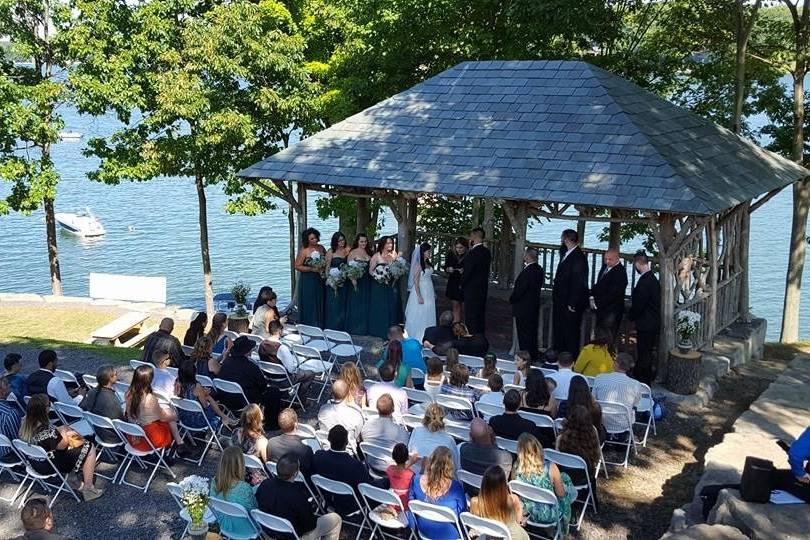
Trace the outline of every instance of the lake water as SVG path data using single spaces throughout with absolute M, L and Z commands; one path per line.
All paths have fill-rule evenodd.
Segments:
M 88 276 L 90 271 L 167 277 L 168 302 L 194 307 L 202 303 L 202 282 L 195 184 L 189 179 L 173 179 L 109 186 L 89 181 L 85 175 L 96 166 L 96 161 L 82 156 L 81 151 L 88 137 L 109 134 L 116 126 L 110 118 L 89 118 L 67 111 L 65 131 L 79 131 L 84 136 L 81 141 L 60 143 L 55 146 L 53 158 L 62 176 L 56 203 L 57 211 L 73 211 L 89 206 L 107 229 L 106 236 L 96 239 L 80 239 L 62 232 L 58 236 L 59 254 L 65 295 L 88 295 Z M 248 281 L 255 293 L 261 285 L 270 284 L 284 297 L 290 294 L 287 217 L 282 208 L 264 215 L 253 217 L 226 214 L 223 209 L 226 197 L 217 186 L 208 189 L 209 229 L 215 292 L 225 292 L 238 280 Z M 791 191 L 785 190 L 753 214 L 750 249 L 751 304 L 754 314 L 769 320 L 768 339 L 778 339 L 791 219 Z M 29 292 L 46 294 L 50 292 L 43 214 L 40 210 L 29 216 L 13 213 L 0 217 L 0 292 Z M 529 234 L 530 240 L 558 242 L 560 230 L 571 222 L 543 222 L 533 226 Z M 319 220 L 311 196 L 309 212 L 311 225 L 321 230 L 325 241 L 337 227 L 336 220 Z M 589 224 L 586 244 L 596 246 L 601 224 Z M 803 310 L 801 320 L 801 337 L 810 338 L 810 311 Z M 382 232 L 396 232 L 396 222 L 389 215 Z M 0 181 L 0 197 L 7 194 L 9 184 Z M 808 270 L 803 278 L 803 289 L 808 290 L 810 274 Z

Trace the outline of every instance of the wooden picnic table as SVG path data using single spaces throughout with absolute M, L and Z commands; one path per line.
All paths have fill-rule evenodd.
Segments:
M 93 344 L 115 345 L 119 338 L 140 328 L 144 321 L 149 318 L 149 314 L 141 312 L 127 312 L 116 319 L 96 330 L 91 333 L 91 339 Z

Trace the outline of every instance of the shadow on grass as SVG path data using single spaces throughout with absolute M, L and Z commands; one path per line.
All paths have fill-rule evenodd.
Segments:
M 89 344 L 68 341 L 37 338 L 33 338 L 18 336 L 10 336 L 0 340 L 0 344 L 7 346 L 17 346 L 26 348 L 43 349 L 55 349 L 53 350 L 68 349 L 81 351 L 104 359 L 116 364 L 127 365 L 131 358 L 139 358 L 141 354 L 140 350 L 129 348 Z

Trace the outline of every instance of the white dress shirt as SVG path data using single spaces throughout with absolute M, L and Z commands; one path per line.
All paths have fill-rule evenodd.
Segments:
M 56 401 L 69 404 L 78 404 L 84 398 L 80 394 L 75 397 L 71 397 L 63 380 L 56 375 L 49 380 L 47 387 L 47 394 Z
M 364 422 L 364 418 L 359 408 L 345 402 L 336 402 L 332 400 L 320 408 L 318 415 L 319 428 L 328 431 L 333 427 L 337 425 L 341 425 L 348 431 L 349 444 L 350 448 L 356 453 Z
M 571 367 L 564 368 L 560 367 L 556 373 L 548 376 L 551 379 L 556 383 L 556 387 L 553 393 L 553 397 L 559 401 L 563 401 L 567 400 L 571 379 L 576 376 L 582 376 L 579 374 L 572 371 Z
M 401 415 L 407 412 L 409 405 L 407 393 L 404 390 L 389 382 L 379 382 L 370 386 L 367 392 L 368 407 L 375 409 L 377 401 L 383 394 L 388 394 L 393 398 L 395 410 L 394 416 L 400 421 Z

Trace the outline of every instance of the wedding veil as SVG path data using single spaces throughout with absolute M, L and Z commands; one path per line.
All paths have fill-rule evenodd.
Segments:
M 411 259 L 410 271 L 408 281 L 408 292 L 412 289 L 416 280 L 420 279 L 420 272 L 417 272 L 417 268 L 421 268 L 421 254 L 420 245 L 417 244 L 414 248 Z

